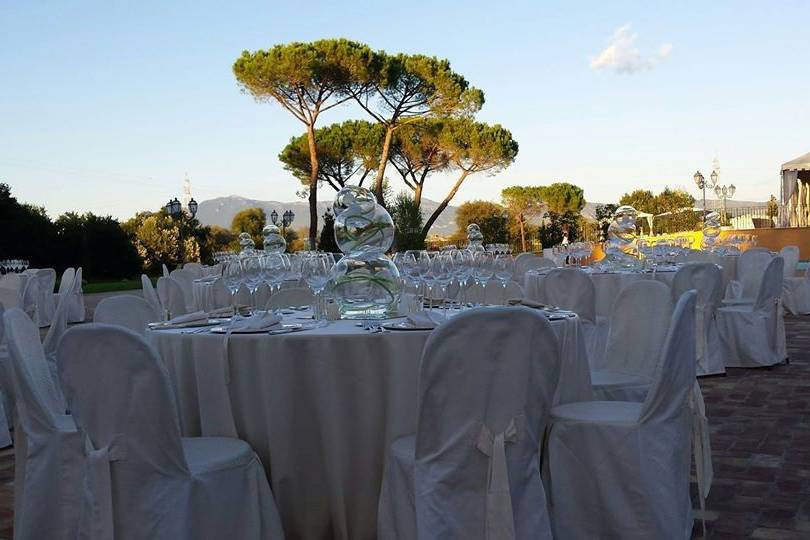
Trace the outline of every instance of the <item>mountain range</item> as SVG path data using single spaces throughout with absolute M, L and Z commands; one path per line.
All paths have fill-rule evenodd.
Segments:
M 235 195 L 220 197 L 199 202 L 197 217 L 203 225 L 217 225 L 229 229 L 233 218 L 237 212 L 250 208 L 262 208 L 268 216 L 274 209 L 280 215 L 291 209 L 296 216 L 292 225 L 294 229 L 307 229 L 309 225 L 308 201 L 302 200 L 292 202 L 266 201 L 251 199 Z M 453 206 L 448 206 L 431 228 L 431 234 L 447 236 L 455 232 L 455 215 L 457 207 Z M 727 201 L 728 208 L 766 206 L 768 203 L 749 201 L 734 201 Z M 422 202 L 423 215 L 427 218 L 438 207 L 439 203 L 423 197 Z M 596 203 L 588 202 L 582 211 L 582 215 L 590 219 L 594 219 L 596 206 L 603 203 Z M 331 205 L 331 201 L 327 199 L 318 203 L 318 213 L 321 217 Z M 722 202 L 715 200 L 707 200 L 707 208 L 718 208 L 722 206 Z M 703 201 L 697 201 L 695 206 L 700 207 Z

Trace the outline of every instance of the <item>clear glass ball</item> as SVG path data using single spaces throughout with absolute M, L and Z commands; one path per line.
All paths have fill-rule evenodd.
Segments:
M 397 313 L 401 289 L 401 283 L 399 271 L 393 261 L 376 248 L 357 250 L 339 260 L 333 267 L 330 279 L 330 285 L 342 319 L 366 319 L 387 318 Z
M 287 242 L 276 225 L 268 224 L 262 229 L 263 237 L 264 251 L 268 253 L 282 253 L 286 251 Z
M 340 250 L 345 254 L 350 254 L 358 250 L 371 248 L 383 253 L 391 247 L 394 237 L 394 224 L 390 215 L 384 208 L 377 204 L 369 205 L 367 201 L 361 201 L 347 207 L 336 216 L 334 226 L 335 239 Z
M 344 187 L 338 191 L 333 202 L 333 210 L 336 215 L 354 205 L 360 205 L 369 210 L 377 205 L 377 200 L 373 192 L 366 188 L 351 185 Z

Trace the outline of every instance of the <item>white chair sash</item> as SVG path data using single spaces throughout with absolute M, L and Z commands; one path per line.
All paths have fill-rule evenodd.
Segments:
M 90 540 L 106 540 L 114 538 L 113 507 L 110 462 L 123 460 L 127 457 L 124 446 L 120 441 L 120 436 L 116 436 L 109 445 L 99 449 L 94 448 L 89 438 L 85 436 L 85 449 L 87 457 L 87 467 L 86 471 L 89 490 L 89 522 L 86 529 L 90 534 Z
M 490 540 L 510 540 L 515 538 L 515 530 L 511 496 L 505 450 L 506 443 L 515 443 L 518 439 L 518 431 L 513 417 L 504 431 L 493 435 L 487 426 L 483 424 L 479 433 L 476 448 L 489 458 L 486 506 L 486 522 L 485 539 Z

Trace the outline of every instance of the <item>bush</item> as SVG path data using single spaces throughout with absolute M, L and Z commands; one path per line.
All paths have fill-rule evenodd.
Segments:
M 400 193 L 395 199 L 393 204 L 390 208 L 395 227 L 394 248 L 398 251 L 404 251 L 414 249 L 425 249 L 425 238 L 422 233 L 423 222 L 423 218 L 420 206 L 412 197 L 405 193 Z

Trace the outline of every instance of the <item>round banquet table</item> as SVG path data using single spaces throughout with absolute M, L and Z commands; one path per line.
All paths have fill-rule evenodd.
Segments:
M 375 538 L 378 495 L 387 451 L 393 440 L 416 431 L 417 380 L 421 351 L 431 331 L 387 331 L 374 334 L 357 326 L 354 321 L 333 321 L 326 327 L 279 335 L 257 334 L 225 335 L 189 330 L 151 330 L 148 337 L 161 355 L 175 388 L 184 436 L 237 436 L 251 444 L 265 466 L 288 539 Z M 550 322 L 560 345 L 561 368 L 555 404 L 593 399 L 587 357 L 578 317 Z M 284 322 L 303 322 L 290 314 Z
M 655 279 L 671 287 L 676 271 L 668 269 L 654 272 L 631 272 L 627 271 L 605 272 L 589 272 L 595 286 L 596 300 L 596 315 L 600 317 L 609 317 L 612 312 L 613 305 L 620 291 L 632 282 L 644 279 Z M 544 282 L 547 271 L 537 271 L 531 270 L 526 273 L 524 284 L 526 298 L 539 302 L 545 302 L 545 293 Z

